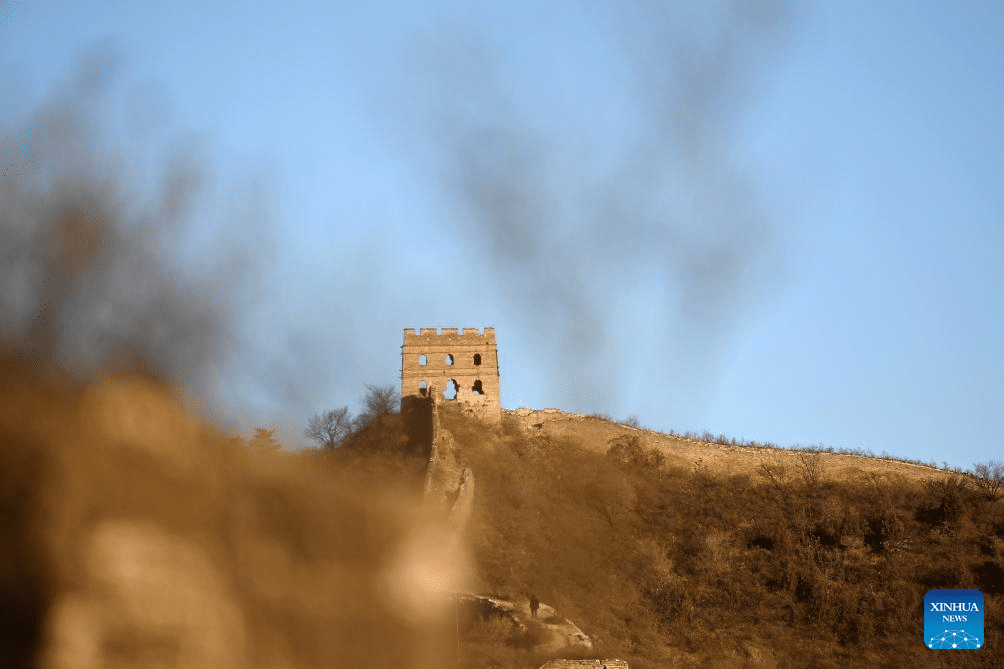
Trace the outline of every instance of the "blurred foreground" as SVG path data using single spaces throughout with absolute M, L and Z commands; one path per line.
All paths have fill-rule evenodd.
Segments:
M 157 382 L 139 377 L 101 378 L 85 384 L 30 378 L 22 360 L 6 350 L 0 394 L 0 443 L 3 449 L 0 501 L 6 526 L 0 573 L 0 622 L 16 644 L 5 651 L 2 666 L 83 667 L 292 667 L 296 666 L 443 667 L 450 627 L 443 627 L 448 591 L 460 585 L 464 567 L 457 548 L 436 524 L 423 522 L 412 503 L 382 490 L 379 481 L 339 475 L 317 454 L 284 454 L 255 449 L 217 435 L 185 412 Z
M 92 667 L 441 667 L 446 594 L 464 577 L 464 561 L 452 537 L 421 516 L 416 499 L 384 474 L 339 467 L 316 452 L 286 453 L 255 448 L 229 436 L 236 430 L 214 426 L 229 412 L 212 388 L 236 341 L 232 331 L 250 284 L 248 268 L 262 275 L 255 249 L 267 237 L 259 212 L 251 211 L 232 239 L 220 239 L 199 258 L 185 244 L 202 165 L 181 151 L 171 159 L 150 203 L 129 187 L 128 164 L 106 158 L 96 137 L 101 85 L 109 68 L 98 55 L 84 60 L 77 80 L 0 137 L 8 149 L 0 175 L 0 518 L 4 518 L 0 560 L 0 621 L 8 644 L 0 649 L 0 666 L 80 669 Z M 200 274 L 185 270 L 200 263 Z

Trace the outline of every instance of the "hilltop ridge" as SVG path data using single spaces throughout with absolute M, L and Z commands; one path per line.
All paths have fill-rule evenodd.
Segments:
M 518 421 L 521 428 L 529 433 L 549 438 L 572 438 L 583 447 L 599 452 L 606 452 L 612 439 L 624 436 L 638 436 L 645 447 L 656 448 L 665 455 L 667 466 L 703 467 L 710 473 L 723 474 L 756 473 L 763 460 L 779 458 L 795 469 L 798 450 L 762 444 L 749 444 L 665 433 L 624 424 L 599 416 L 564 411 L 556 408 L 534 409 L 521 407 L 514 410 L 503 409 L 504 414 Z M 873 474 L 884 476 L 897 475 L 916 480 L 947 472 L 944 468 L 887 457 L 811 449 L 807 452 L 818 453 L 824 463 L 820 475 L 838 480 L 853 478 L 867 478 Z

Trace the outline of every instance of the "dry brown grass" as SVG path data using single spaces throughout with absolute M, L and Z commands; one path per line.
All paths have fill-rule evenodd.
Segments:
M 541 436 L 557 439 L 567 438 L 575 442 L 580 448 L 605 453 L 611 440 L 631 436 L 637 436 L 646 447 L 655 448 L 665 455 L 667 465 L 691 469 L 699 464 L 711 474 L 729 476 L 748 474 L 755 475 L 766 457 L 804 476 L 807 462 L 814 465 L 813 477 L 819 480 L 850 481 L 866 480 L 872 475 L 891 480 L 901 477 L 915 481 L 940 473 L 942 469 L 899 460 L 840 453 L 818 452 L 819 459 L 812 463 L 815 453 L 767 446 L 750 446 L 716 443 L 711 436 L 706 440 L 669 435 L 628 426 L 600 418 L 560 412 L 535 412 L 521 422 L 526 425 L 540 423 L 542 428 L 532 431 Z
M 446 410 L 442 421 L 453 433 L 480 483 L 469 536 L 482 589 L 515 593 L 533 592 L 593 637 L 597 656 L 626 658 L 633 667 L 740 667 L 943 666 L 987 667 L 1004 665 L 1004 586 L 998 579 L 1004 560 L 1004 506 L 975 493 L 965 477 L 903 462 L 824 453 L 806 459 L 793 452 L 702 444 L 628 428 L 597 419 L 539 412 L 521 421 L 509 414 L 502 435 L 488 435 Z M 950 658 L 936 656 L 922 646 L 922 599 L 931 587 L 979 587 L 987 596 L 987 645 L 983 650 Z M 663 464 L 646 454 L 653 450 L 665 455 Z

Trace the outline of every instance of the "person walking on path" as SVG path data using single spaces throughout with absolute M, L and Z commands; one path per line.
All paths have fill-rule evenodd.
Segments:
M 536 618 L 539 605 L 539 601 L 536 596 L 531 594 L 529 602 L 530 604 L 530 608 L 532 617 Z

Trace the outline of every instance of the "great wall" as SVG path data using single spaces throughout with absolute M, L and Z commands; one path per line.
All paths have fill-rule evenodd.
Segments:
M 476 328 L 443 328 L 441 334 L 434 328 L 422 328 L 417 332 L 412 328 L 405 329 L 402 350 L 401 405 L 432 396 L 432 385 L 448 400 L 454 400 L 468 413 L 493 426 L 500 426 L 501 410 L 499 398 L 499 367 L 494 328 L 486 327 L 483 333 Z
M 503 417 L 517 422 L 523 432 L 537 439 L 555 439 L 572 438 L 584 448 L 605 452 L 612 439 L 626 435 L 635 435 L 643 446 L 657 449 L 664 453 L 666 465 L 688 468 L 701 468 L 720 474 L 756 473 L 764 460 L 788 462 L 792 469 L 798 469 L 798 457 L 800 452 L 819 453 L 822 461 L 821 477 L 844 481 L 875 476 L 882 478 L 899 476 L 916 480 L 944 474 L 945 470 L 934 466 L 890 458 L 848 453 L 791 449 L 762 444 L 721 443 L 717 441 L 655 431 L 623 424 L 598 416 L 564 411 L 554 408 L 537 409 L 519 408 L 514 410 L 503 409 Z
M 498 357 L 493 327 L 484 330 L 444 328 L 441 334 L 435 328 L 405 329 L 402 350 L 401 410 L 427 414 L 429 455 L 424 488 L 425 501 L 438 509 L 453 532 L 462 533 L 474 508 L 475 472 L 465 466 L 455 440 L 440 420 L 440 405 L 445 402 L 482 421 L 490 429 L 500 430 L 504 421 L 510 421 L 531 439 L 560 439 L 572 436 L 582 447 L 605 452 L 612 440 L 627 434 L 637 436 L 643 446 L 660 450 L 666 457 L 666 465 L 690 467 L 727 474 L 755 472 L 767 460 L 796 462 L 798 451 L 757 444 L 723 443 L 681 435 L 660 433 L 590 415 L 563 411 L 555 408 L 506 410 L 500 407 Z M 848 480 L 863 475 L 874 481 L 892 477 L 921 478 L 943 472 L 940 468 L 888 458 L 854 454 L 821 452 L 825 464 L 822 476 Z M 559 655 L 562 651 L 592 651 L 593 641 L 571 622 L 560 618 L 552 608 L 541 602 L 541 620 L 553 620 L 551 640 L 544 649 Z M 511 600 L 469 593 L 455 593 L 456 601 L 509 618 L 523 631 L 531 617 L 528 600 Z M 552 659 L 540 669 L 628 669 L 627 662 L 615 659 Z M 451 386 L 442 393 L 440 383 Z
M 484 334 L 474 328 L 464 328 L 461 333 L 454 328 L 444 328 L 441 335 L 433 328 L 423 328 L 417 333 L 405 328 L 402 355 L 401 412 L 414 415 L 426 413 L 428 419 L 414 422 L 428 425 L 429 455 L 423 493 L 425 502 L 440 513 L 456 537 L 463 532 L 471 515 L 475 491 L 474 471 L 464 465 L 455 440 L 440 420 L 440 402 L 454 402 L 463 411 L 496 429 L 501 427 L 502 411 L 499 402 L 498 358 L 493 328 L 485 328 Z M 551 640 L 540 648 L 543 652 L 590 651 L 593 647 L 592 640 L 572 622 L 558 616 L 552 607 L 541 602 L 537 624 L 546 625 Z M 529 620 L 533 618 L 528 601 L 517 601 L 469 593 L 455 593 L 454 597 L 458 603 L 510 619 L 516 627 L 525 631 Z M 628 669 L 627 663 L 620 660 L 558 660 L 548 661 L 547 669 L 571 669 L 587 668 Z M 452 385 L 445 394 L 440 392 L 440 381 Z

